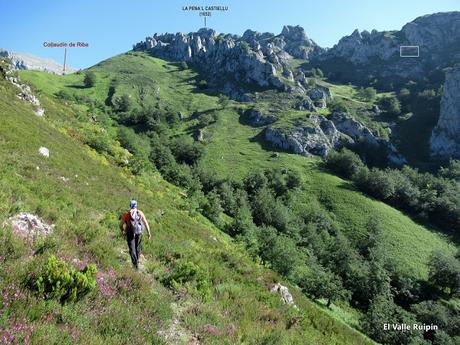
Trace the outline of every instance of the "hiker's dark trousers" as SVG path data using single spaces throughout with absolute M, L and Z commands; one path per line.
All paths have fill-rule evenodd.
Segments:
M 134 234 L 133 232 L 128 230 L 127 235 L 127 241 L 131 258 L 132 262 L 133 265 L 137 268 L 141 253 L 141 246 L 142 234 L 138 234 L 138 235 Z

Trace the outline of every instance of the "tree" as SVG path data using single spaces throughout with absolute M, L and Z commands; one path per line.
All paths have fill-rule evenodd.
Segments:
M 247 42 L 246 41 L 242 41 L 241 43 L 241 47 L 242 49 L 247 51 L 249 50 L 249 46 Z
M 406 324 L 411 325 L 415 323 L 416 321 L 413 315 L 396 305 L 393 301 L 391 294 L 387 293 L 377 296 L 373 299 L 367 312 L 364 317 L 363 324 L 363 328 L 367 334 L 380 343 L 396 345 L 408 344 L 415 339 L 420 338 L 420 335 L 415 332 L 400 332 L 390 330 L 386 331 L 383 330 L 383 325 L 388 324 Z
M 219 227 L 223 227 L 222 219 L 221 221 L 222 208 L 219 195 L 215 190 L 213 190 L 206 195 L 207 201 L 203 208 L 203 214 Z
M 397 116 L 401 113 L 401 106 L 399 100 L 394 96 L 389 96 L 382 98 L 379 103 L 382 109 L 386 111 L 388 115 L 396 117 Z
M 198 143 L 194 142 L 192 138 L 188 136 L 184 135 L 185 136 L 180 136 L 173 139 L 170 144 L 170 148 L 177 161 L 177 162 L 192 165 L 198 162 L 201 157 L 203 153 L 203 147 Z
M 95 73 L 91 71 L 88 71 L 85 73 L 84 82 L 85 87 L 90 88 L 94 86 L 96 82 L 96 75 Z
M 130 111 L 132 107 L 132 103 L 131 96 L 127 94 L 122 94 L 121 96 L 117 97 L 114 101 L 114 107 L 115 111 L 120 112 L 126 112 Z
M 382 200 L 387 200 L 391 198 L 395 193 L 396 185 L 395 187 L 395 182 L 390 174 L 386 171 L 374 168 L 370 170 L 367 180 L 360 180 L 356 181 L 367 193 L 376 198 Z
M 450 296 L 452 296 L 457 293 L 460 289 L 460 261 L 453 257 L 445 254 L 439 251 L 435 251 L 432 255 L 429 262 L 429 281 L 434 285 L 444 290 L 447 289 Z
M 225 109 L 229 104 L 229 97 L 224 95 L 220 95 L 218 101 L 218 102 L 222 109 Z
M 361 87 L 357 92 L 359 98 L 360 98 L 365 101 L 369 102 L 373 102 L 375 99 L 377 95 L 377 94 L 376 90 L 372 87 L 363 88 Z
M 330 101 L 329 100 L 328 107 L 331 111 L 332 112 L 340 111 L 341 112 L 347 112 L 348 110 L 348 108 L 346 104 L 343 100 L 335 99 L 334 99 Z
M 344 288 L 341 279 L 331 271 L 316 263 L 311 266 L 311 272 L 301 286 L 306 293 L 316 298 L 323 298 L 327 300 L 326 305 L 329 308 L 333 300 L 348 299 L 349 293 Z
M 336 173 L 346 178 L 351 178 L 358 172 L 360 168 L 364 166 L 359 156 L 353 152 L 343 147 L 339 152 L 331 151 L 326 158 L 326 167 L 330 169 Z
M 207 89 L 208 85 L 208 84 L 206 80 L 200 80 L 198 83 L 198 88 L 202 90 L 203 90 Z

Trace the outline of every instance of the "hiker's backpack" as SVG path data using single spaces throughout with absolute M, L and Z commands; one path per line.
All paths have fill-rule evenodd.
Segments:
M 137 235 L 142 234 L 142 233 L 144 229 L 144 225 L 139 214 L 138 210 L 133 210 L 129 211 L 130 218 L 129 223 L 131 231 L 133 231 L 133 233 Z

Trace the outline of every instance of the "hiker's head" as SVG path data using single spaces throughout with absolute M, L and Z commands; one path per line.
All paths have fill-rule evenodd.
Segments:
M 133 200 L 130 201 L 130 208 L 132 209 L 137 208 L 137 201 L 133 199 Z

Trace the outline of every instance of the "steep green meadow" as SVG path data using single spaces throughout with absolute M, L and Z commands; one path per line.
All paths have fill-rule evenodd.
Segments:
M 102 100 L 111 82 L 101 67 L 97 88 L 92 91 L 73 87 L 82 80 L 80 75 L 56 76 L 33 72 L 22 73 L 22 79 L 33 83 L 46 111 L 45 118 L 34 116 L 31 106 L 16 97 L 18 90 L 4 80 L 0 80 L 0 111 L 2 123 L 0 127 L 0 199 L 0 222 L 20 212 L 30 212 L 55 225 L 52 236 L 32 242 L 17 237 L 6 227 L 1 229 L 0 260 L 0 336 L 13 336 L 11 342 L 39 344 L 159 344 L 168 343 L 235 344 L 364 344 L 372 342 L 342 322 L 330 316 L 287 282 L 299 310 L 283 304 L 279 295 L 269 291 L 270 284 L 281 280 L 278 275 L 251 260 L 244 250 L 200 215 L 189 211 L 188 203 L 180 196 L 180 190 L 164 181 L 159 174 L 154 172 L 135 177 L 127 170 L 116 165 L 109 155 L 101 155 L 82 143 L 89 130 L 103 137 L 104 130 L 100 124 L 88 124 L 84 106 L 69 106 L 53 97 L 54 93 L 65 88 Z M 70 263 L 96 263 L 98 274 L 96 290 L 76 302 L 62 304 L 52 299 L 44 299 L 33 289 L 34 281 L 48 257 L 53 254 Z M 151 223 L 153 231 L 152 241 L 144 241 L 145 262 L 138 273 L 131 268 L 125 248 L 125 242 L 118 229 L 118 217 L 131 197 L 136 197 Z M 180 97 L 170 97 L 184 111 L 193 107 L 213 106 L 214 99 L 197 93 L 198 100 L 182 103 Z M 142 58 L 161 71 L 160 75 L 148 75 L 157 80 L 172 74 L 162 67 L 163 62 Z M 108 150 L 122 157 L 130 156 L 113 141 L 108 141 Z M 50 150 L 50 158 L 42 157 L 37 151 L 42 145 Z M 160 92 L 172 94 L 164 85 L 160 85 Z M 129 57 L 123 56 L 112 61 L 120 63 Z M 172 277 L 179 281 L 170 285 Z
M 241 181 L 248 173 L 265 168 L 287 168 L 298 172 L 306 185 L 299 197 L 301 201 L 316 198 L 334 215 L 338 224 L 352 241 L 359 242 L 365 234 L 368 219 L 377 219 L 384 231 L 386 253 L 399 267 L 402 271 L 417 279 L 427 279 L 427 262 L 432 251 L 438 249 L 452 254 L 456 249 L 445 236 L 438 233 L 433 229 L 418 224 L 402 213 L 355 190 L 351 184 L 322 170 L 320 160 L 276 151 L 262 140 L 264 128 L 253 128 L 242 123 L 239 118 L 239 111 L 249 105 L 231 101 L 225 109 L 220 106 L 218 97 L 208 94 L 196 86 L 201 77 L 189 69 L 139 53 L 130 52 L 102 62 L 90 69 L 96 73 L 97 78 L 96 85 L 91 88 L 83 88 L 83 74 L 59 76 L 33 71 L 20 72 L 21 79 L 33 85 L 48 112 L 47 116 L 60 132 L 66 133 L 79 140 L 82 132 L 77 129 L 82 126 L 86 131 L 92 110 L 88 100 L 96 101 L 102 106 L 124 94 L 129 95 L 134 105 L 154 99 L 155 104 L 182 113 L 182 119 L 173 130 L 178 134 L 196 135 L 197 114 L 212 113 L 216 115 L 217 121 L 204 129 L 206 141 L 204 156 L 200 163 L 206 170 L 214 172 L 217 177 Z M 100 186 L 108 184 L 111 193 L 101 194 L 88 207 L 85 198 L 75 196 L 82 206 L 101 210 L 98 205 L 100 198 L 108 198 L 111 206 L 101 209 L 117 211 L 126 204 L 129 193 L 137 196 L 142 204 L 154 205 L 149 215 L 154 219 L 160 241 L 154 240 L 145 250 L 153 258 L 158 258 L 158 253 L 167 252 L 166 257 L 182 254 L 192 261 L 221 272 L 222 261 L 206 262 L 209 255 L 208 247 L 214 247 L 218 244 L 209 239 L 209 231 L 227 246 L 233 247 L 229 239 L 220 233 L 200 216 L 187 214 L 186 202 L 178 198 L 179 190 L 165 183 L 157 173 L 152 176 L 134 179 L 133 183 L 138 186 L 128 191 L 124 182 L 111 183 L 101 182 Z M 190 324 L 195 331 L 205 324 L 224 325 L 232 323 L 223 319 L 218 306 L 206 310 L 213 315 L 207 320 L 194 315 Z M 117 178 L 130 176 L 119 168 L 114 168 L 110 156 L 107 160 L 89 150 L 85 149 L 99 164 L 112 173 L 118 171 Z M 328 84 L 336 95 L 359 106 L 359 102 L 352 99 L 355 91 L 352 86 L 333 86 Z M 252 327 L 257 308 L 246 302 L 243 304 L 252 310 L 244 317 L 238 317 L 248 330 Z M 70 107 L 65 106 L 66 101 L 56 99 L 60 91 L 68 94 L 81 97 L 83 101 Z M 187 222 L 194 218 L 195 226 L 202 229 L 196 234 L 176 218 L 177 210 Z M 115 130 L 110 119 L 101 117 L 98 122 L 109 133 Z M 250 286 L 256 274 L 242 274 Z M 336 310 L 335 316 L 347 319 L 345 309 Z M 237 296 L 245 295 L 247 291 L 245 286 L 239 287 Z M 238 279 L 229 267 L 227 279 Z M 319 313 L 308 300 L 302 298 L 309 306 L 309 310 Z M 160 268 L 151 268 L 154 272 L 161 271 L 162 262 L 157 260 Z M 73 175 L 72 171 L 58 172 L 69 177 Z M 113 149 L 121 157 L 128 153 Z M 271 277 L 265 281 L 274 280 L 273 273 L 264 273 Z M 116 229 L 116 221 L 112 219 L 111 227 Z M 41 207 L 46 214 L 50 207 Z M 145 193 L 146 185 L 152 194 Z M 91 195 L 95 192 L 88 189 L 86 193 Z M 255 267 L 248 260 L 247 267 Z M 62 181 L 56 180 L 56 185 L 62 185 Z M 235 305 L 234 310 L 244 309 Z M 297 341 L 296 334 L 291 342 Z M 348 322 L 354 325 L 356 319 Z M 292 117 L 300 116 L 293 112 Z M 68 199 L 66 204 L 73 205 Z M 159 216 L 164 210 L 165 216 Z M 197 246 L 202 250 L 193 250 Z M 312 343 L 321 343 L 319 339 Z M 82 171 L 78 176 L 85 176 Z M 13 213 L 7 210 L 5 214 Z

